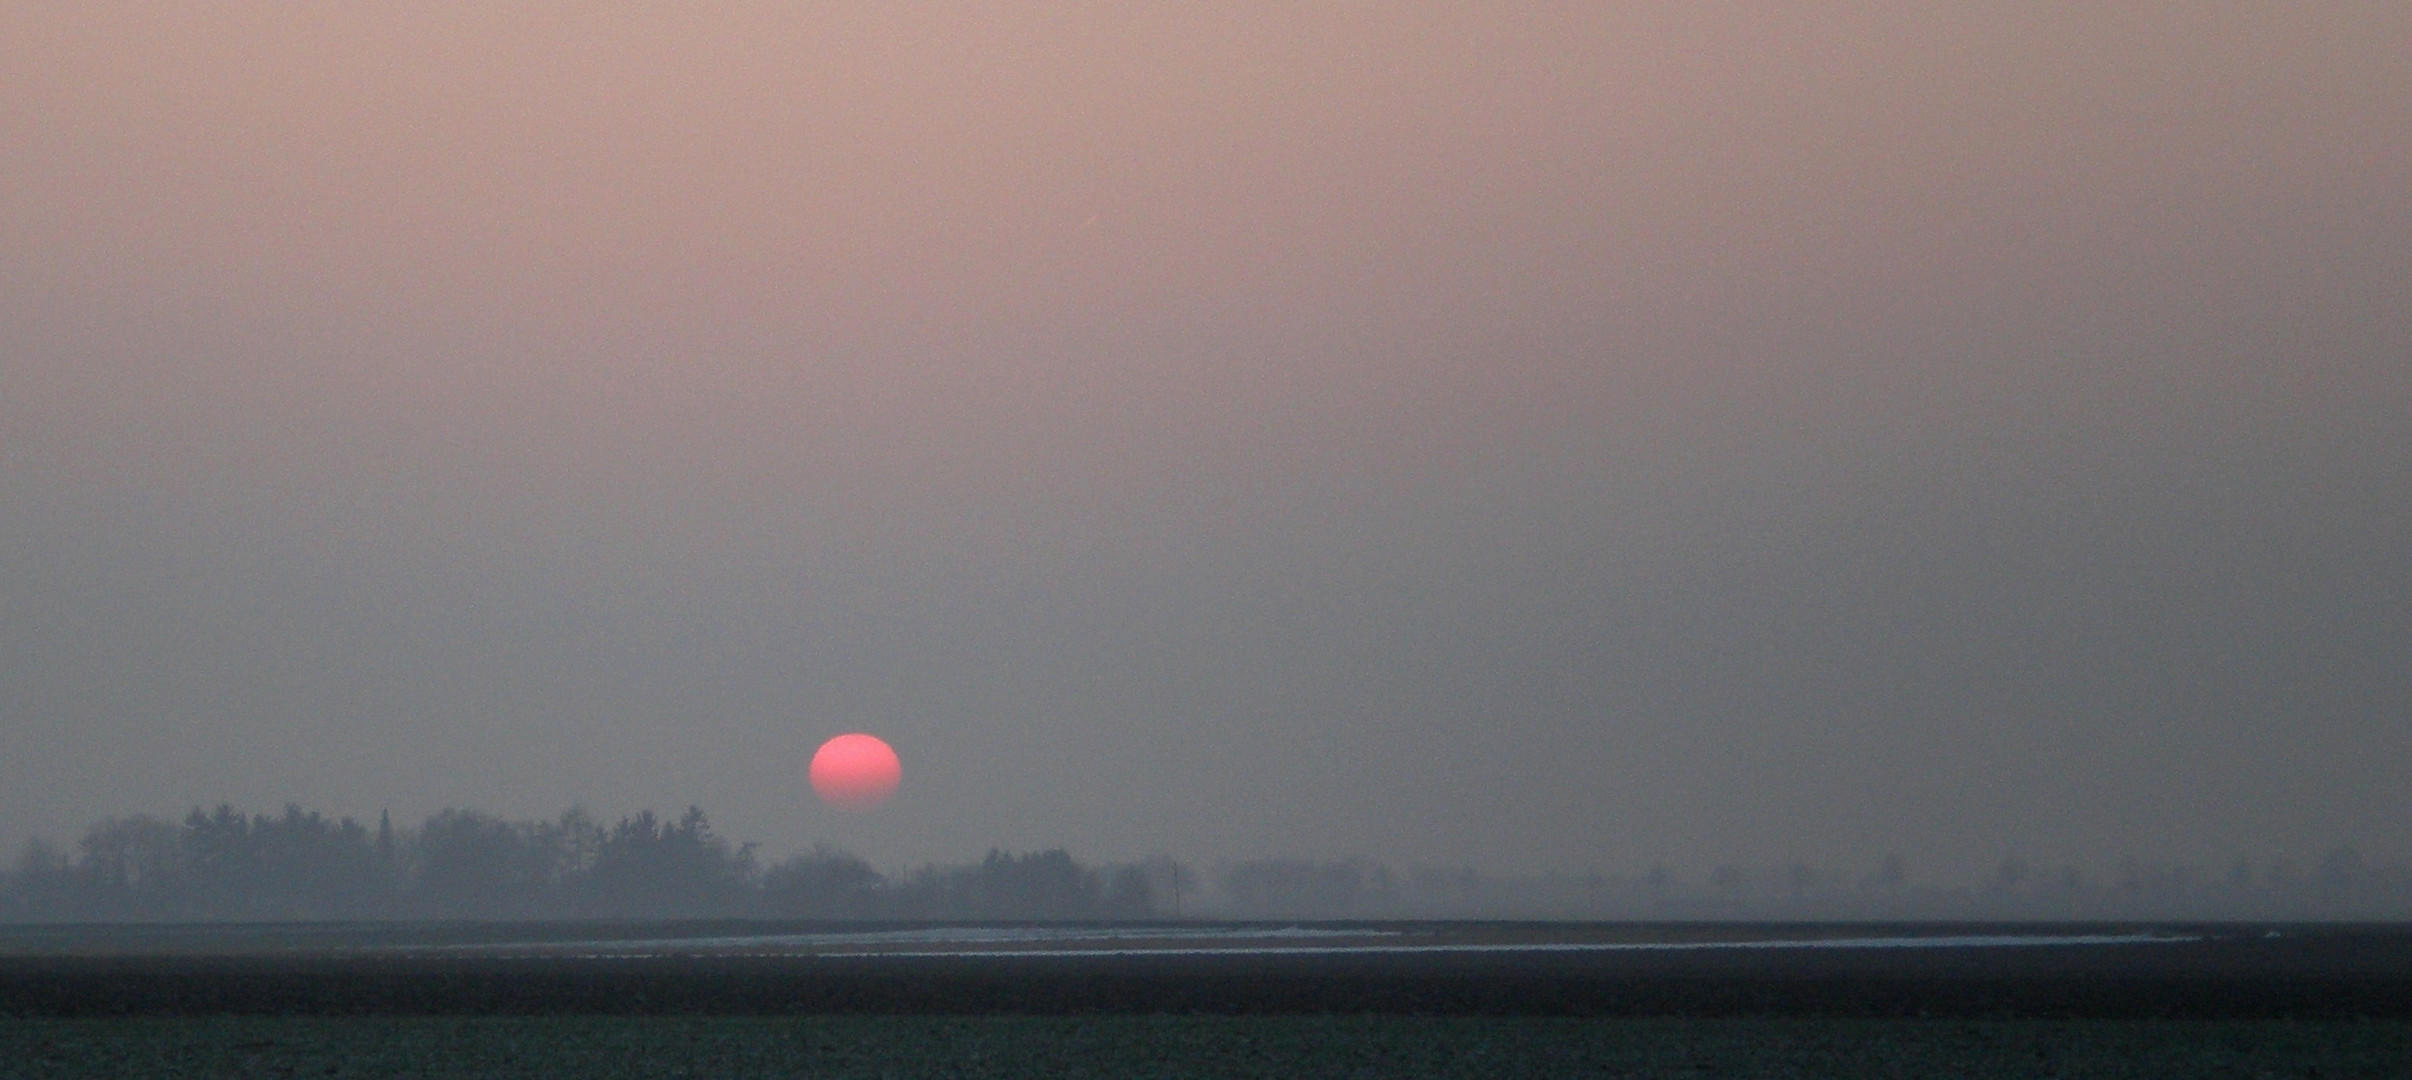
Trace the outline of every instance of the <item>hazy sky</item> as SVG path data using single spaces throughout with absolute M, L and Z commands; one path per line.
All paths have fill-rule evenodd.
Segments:
M 1937 877 L 1995 862 L 2300 855 L 2351 842 L 2376 859 L 2412 855 L 2412 4 L 1918 4 L 50 3 L 0 2 L 0 831 L 66 838 L 99 816 L 227 801 L 412 819 L 445 804 L 524 816 L 704 805 L 727 833 L 785 851 L 825 839 L 887 864 L 1065 844 L 1082 857 L 1348 856 L 1506 871 L 1802 859 L 1851 868 L 1894 850 Z M 850 729 L 888 738 L 906 762 L 898 799 L 864 817 L 823 809 L 803 782 L 813 746 Z

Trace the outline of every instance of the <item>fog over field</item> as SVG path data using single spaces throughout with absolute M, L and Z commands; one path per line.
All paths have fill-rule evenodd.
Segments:
M 2301 871 L 2350 848 L 2356 875 L 2412 862 L 2412 8 L 2402 4 L 1068 4 L 307 5 L 21 2 L 0 7 L 0 842 L 74 843 L 103 819 L 285 807 L 415 830 L 446 807 L 528 822 L 708 808 L 717 836 L 758 843 L 762 867 L 825 843 L 885 872 L 1062 849 L 1093 868 L 1175 861 L 1204 874 L 1258 860 L 1643 882 L 1664 863 L 1704 898 L 1724 865 L 1782 896 L 1785 866 L 1820 867 L 1852 897 L 1896 855 L 1916 884 L 2152 866 Z M 858 730 L 894 744 L 903 787 L 868 814 L 825 807 L 804 782 L 816 746 Z

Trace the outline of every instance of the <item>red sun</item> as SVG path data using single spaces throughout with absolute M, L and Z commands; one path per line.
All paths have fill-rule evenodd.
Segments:
M 891 797 L 901 781 L 901 762 L 892 748 L 884 741 L 868 734 L 854 733 L 833 737 L 820 747 L 811 761 L 809 772 L 811 784 L 821 799 L 838 809 L 859 812 L 876 808 Z

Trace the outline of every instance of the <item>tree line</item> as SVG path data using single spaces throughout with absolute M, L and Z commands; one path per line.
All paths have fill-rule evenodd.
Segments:
M 31 840 L 0 874 L 0 922 L 453 919 L 691 918 L 1108 920 L 1202 916 L 1239 918 L 1916 919 L 2397 919 L 2412 917 L 2412 866 L 2370 861 L 2348 846 L 2305 861 L 2238 862 L 2217 868 L 2126 859 L 2106 872 L 2064 867 L 2048 870 L 2007 858 L 1981 881 L 1948 886 L 1921 881 L 1899 856 L 1885 856 L 1863 871 L 1722 865 L 1695 877 L 1660 864 L 1641 874 L 1562 873 L 1500 878 L 1465 869 L 1412 868 L 1403 873 L 1369 860 L 1260 859 L 1219 864 L 1204 878 L 1171 859 L 1087 865 L 1060 848 L 1019 854 L 994 849 L 977 862 L 881 872 L 861 857 L 824 846 L 766 863 L 755 846 L 721 838 L 699 808 L 671 820 L 648 811 L 605 823 L 576 808 L 547 821 L 513 821 L 470 810 L 445 809 L 408 828 L 381 814 L 374 825 L 287 806 L 278 814 L 245 814 L 223 805 L 174 822 L 138 814 L 96 824 L 71 847 Z
M 245 814 L 227 806 L 191 811 L 179 824 L 146 815 L 109 819 L 91 828 L 72 848 L 31 840 L 0 879 L 0 921 L 136 921 L 406 919 L 663 918 L 670 917 L 1108 919 L 1158 915 L 1160 890 L 1175 904 L 1183 872 L 1169 863 L 1087 866 L 1060 849 L 1017 854 L 993 850 L 979 863 L 883 874 L 859 856 L 824 847 L 764 865 L 754 844 L 733 843 L 716 833 L 697 807 L 672 820 L 647 811 L 605 824 L 577 808 L 545 821 L 513 821 L 470 810 L 445 809 L 414 827 L 399 828 L 383 813 L 373 826 L 288 805 L 278 814 Z

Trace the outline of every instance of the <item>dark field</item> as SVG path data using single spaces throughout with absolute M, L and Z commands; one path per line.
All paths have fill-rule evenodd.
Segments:
M 768 926 L 551 924 L 542 926 L 61 928 L 0 930 L 0 1076 L 937 1076 L 2412 1077 L 2412 933 L 2397 927 L 2054 928 L 1383 924 L 1289 928 L 909 928 L 871 932 Z M 2054 944 L 2000 944 L 2021 935 L 2055 935 Z
M 66 1017 L 142 1015 L 350 1015 L 1258 1014 L 2119 1019 L 2412 1019 L 2412 933 L 2398 927 L 2214 927 L 2065 929 L 1469 924 L 1370 924 L 1300 928 L 946 927 L 870 932 L 770 933 L 763 927 L 550 924 L 538 927 L 275 927 L 24 930 L 0 934 L 0 1015 Z
M 324 1076 L 329 1077 L 1455 1077 L 2201 1077 L 2399 1078 L 2412 1069 L 2412 1025 L 2402 1021 L 2205 1021 L 1883 1020 L 1333 1016 L 1165 1016 L 943 1017 L 242 1017 L 0 1021 L 0 1073 L 12 1077 Z

